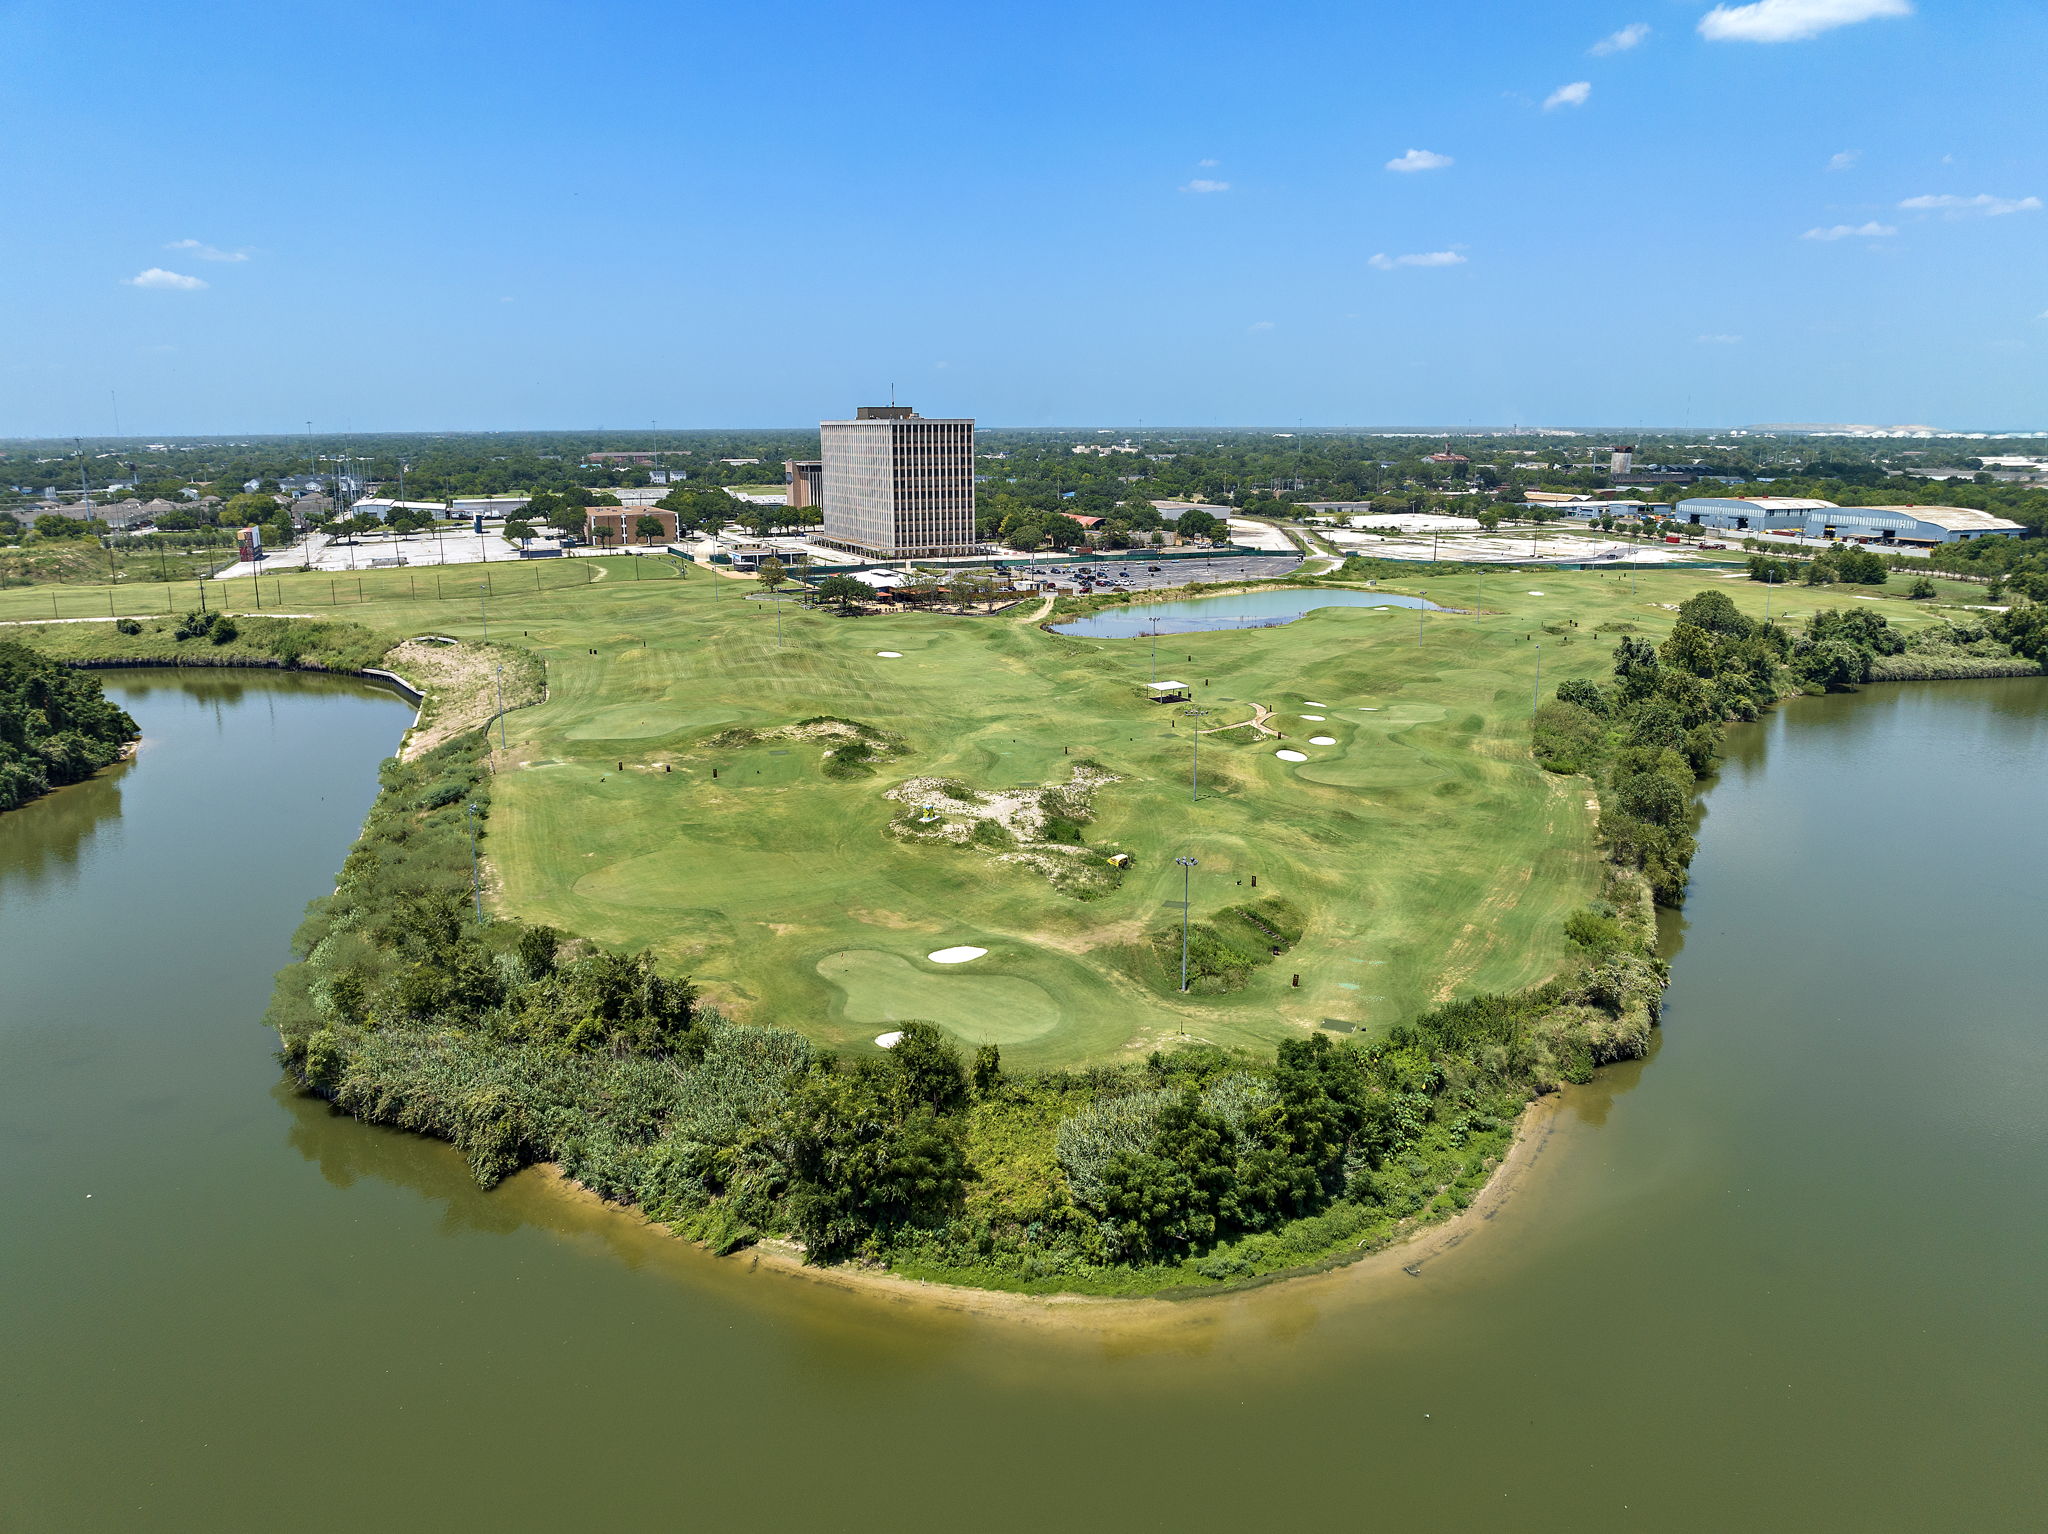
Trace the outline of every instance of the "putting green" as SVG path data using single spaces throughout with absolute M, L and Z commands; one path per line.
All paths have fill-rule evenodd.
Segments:
M 1060 1009 L 1050 994 L 1033 982 L 1018 977 L 981 973 L 937 973 L 919 968 L 899 955 L 873 950 L 847 950 L 827 956 L 816 964 L 817 972 L 841 994 L 839 1010 L 848 1022 L 863 1026 L 921 1019 L 930 1020 L 969 1043 L 1015 1044 L 1047 1034 L 1060 1023 Z

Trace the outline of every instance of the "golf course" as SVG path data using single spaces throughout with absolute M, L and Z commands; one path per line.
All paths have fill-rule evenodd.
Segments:
M 736 1020 L 771 1022 L 857 1052 L 910 1018 L 932 1020 L 966 1044 L 995 1043 L 1019 1066 L 1056 1067 L 1133 1057 L 1181 1039 L 1254 1047 L 1319 1030 L 1370 1038 L 1440 1002 L 1534 984 L 1563 962 L 1562 917 L 1596 896 L 1601 869 L 1586 781 L 1545 773 L 1529 759 L 1527 731 L 1540 654 L 1542 684 L 1605 675 L 1619 633 L 1662 640 L 1680 600 L 1710 586 L 1761 615 L 1766 588 L 1716 572 L 1587 572 L 1434 573 L 1420 590 L 1451 612 L 1331 607 L 1278 627 L 1163 636 L 1155 677 L 1185 682 L 1199 717 L 1143 695 L 1155 675 L 1152 640 L 1062 637 L 1036 600 L 994 615 L 840 614 L 766 599 L 756 583 L 658 559 L 616 558 L 495 572 L 445 571 L 438 600 L 402 571 L 369 571 L 350 594 L 320 576 L 265 579 L 262 610 L 336 616 L 398 638 L 426 632 L 521 645 L 545 660 L 548 694 L 492 733 L 495 807 L 485 848 L 491 896 L 501 912 L 653 955 Z M 1183 877 L 1195 930 L 1245 910 L 1282 951 L 1224 985 L 1179 986 Z M 1772 613 L 1791 619 L 1856 597 L 1843 589 L 1773 588 Z M 169 591 L 67 592 L 67 602 L 125 612 Z M 0 619 L 33 620 L 49 609 L 45 593 L 0 592 Z M 14 630 L 76 649 L 107 624 Z M 239 583 L 213 583 L 211 600 L 254 613 Z M 1894 623 L 1933 619 L 1928 607 L 1884 597 Z M 986 950 L 968 961 L 930 959 L 954 947 Z

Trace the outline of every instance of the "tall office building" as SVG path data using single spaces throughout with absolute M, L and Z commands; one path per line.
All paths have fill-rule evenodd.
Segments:
M 1615 445 L 1610 448 L 1610 475 L 1624 475 L 1631 472 L 1635 445 Z
M 925 419 L 908 406 L 859 406 L 854 420 L 821 422 L 823 528 L 816 541 L 885 559 L 932 557 L 975 553 L 974 422 L 970 419 Z

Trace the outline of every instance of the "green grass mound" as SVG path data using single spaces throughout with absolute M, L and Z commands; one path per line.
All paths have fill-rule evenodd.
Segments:
M 1194 994 L 1217 995 L 1241 990 L 1250 982 L 1256 971 L 1295 946 L 1304 934 L 1304 913 L 1284 898 L 1269 897 L 1223 909 L 1209 922 L 1192 923 L 1186 932 L 1188 988 Z M 1152 950 L 1177 987 L 1179 977 L 1183 934 L 1178 923 L 1155 931 L 1151 939 Z

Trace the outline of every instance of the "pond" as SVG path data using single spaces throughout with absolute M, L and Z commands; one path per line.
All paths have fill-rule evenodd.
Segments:
M 1294 621 L 1310 611 L 1328 607 L 1401 608 L 1449 611 L 1420 597 L 1391 593 L 1297 589 L 1282 589 L 1217 595 L 1112 608 L 1054 627 L 1054 632 L 1067 635 L 1121 638 L 1163 634 L 1277 626 Z
M 1732 734 L 1729 764 L 1710 794 L 1692 904 L 1667 930 L 1676 968 L 1658 1054 L 1567 1093 L 1527 1178 L 1495 1217 L 1415 1273 L 1354 1271 L 1173 1311 L 1165 1328 L 1037 1328 L 868 1298 L 706 1255 L 529 1172 L 484 1195 L 448 1146 L 357 1124 L 281 1087 L 260 1013 L 303 903 L 328 888 L 410 712 L 388 695 L 318 676 L 107 673 L 147 737 L 137 761 L 0 818 L 0 1347 L 8 1386 L 0 1396 L 0 1527 L 31 1534 L 246 1529 L 621 1529 L 809 1523 L 839 1531 L 1241 1529 L 1271 1525 L 1681 1534 L 2036 1530 L 2048 1512 L 2041 1274 L 2048 1266 L 2040 1103 L 2048 1056 L 2035 964 L 2047 843 L 2048 681 L 1903 684 L 1792 704 Z

